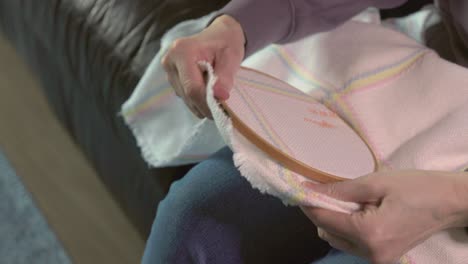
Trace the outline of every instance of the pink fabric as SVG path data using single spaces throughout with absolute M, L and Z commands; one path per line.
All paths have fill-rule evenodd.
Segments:
M 351 21 L 331 32 L 308 38 L 296 43 L 280 46 L 271 46 L 249 64 L 289 83 L 330 107 L 366 139 L 377 158 L 380 167 L 384 169 L 410 169 L 453 171 L 465 169 L 468 163 L 468 70 L 443 60 L 435 53 L 402 34 L 376 24 L 369 24 Z M 359 204 L 336 200 L 304 189 L 301 185 L 305 178 L 286 169 L 269 158 L 233 129 L 229 120 L 218 107 L 212 97 L 207 96 L 219 130 L 235 153 L 234 159 L 241 172 L 256 188 L 276 196 L 288 203 L 317 206 L 348 213 L 360 209 Z M 410 251 L 401 259 L 401 263 L 431 264 L 450 263 L 457 264 L 468 263 L 468 236 L 464 230 L 453 229 L 440 232 Z M 261 93 L 251 97 L 251 101 L 263 104 Z M 239 85 L 245 77 L 241 71 L 236 80 Z M 279 120 L 283 117 L 278 114 L 267 118 Z M 357 161 L 357 157 L 349 155 L 350 161 Z M 309 140 L 308 135 L 304 133 L 302 140 Z M 253 81 L 263 81 L 252 75 Z M 339 146 L 333 151 L 339 151 Z
M 235 84 L 226 103 L 239 119 L 271 146 L 294 159 L 322 172 L 343 178 L 352 179 L 373 172 L 376 168 L 373 155 L 367 145 L 351 127 L 325 106 L 308 95 L 281 81 L 253 70 L 242 69 L 238 72 Z

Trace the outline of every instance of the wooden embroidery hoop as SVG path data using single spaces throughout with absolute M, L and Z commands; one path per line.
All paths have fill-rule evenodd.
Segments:
M 225 101 L 219 101 L 220 105 L 225 112 L 231 119 L 234 128 L 244 136 L 245 138 L 270 157 L 278 162 L 286 168 L 298 174 L 306 177 L 314 181 L 322 183 L 329 183 L 347 180 L 349 179 L 325 172 L 311 166 L 291 156 L 272 145 L 272 144 L 260 136 L 243 121 L 229 106 Z M 377 170 L 378 164 L 376 157 L 368 143 L 349 123 L 342 119 L 337 114 L 337 117 L 345 123 L 351 130 L 355 132 L 360 139 L 364 142 L 373 158 L 374 166 L 373 172 Z M 287 83 L 268 74 L 249 68 L 241 67 L 241 69 L 257 73 L 272 79 L 284 85 L 297 90 L 297 89 Z

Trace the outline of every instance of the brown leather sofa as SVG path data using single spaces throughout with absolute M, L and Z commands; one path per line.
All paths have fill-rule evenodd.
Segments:
M 140 156 L 140 152 L 131 133 L 118 114 L 121 105 L 130 95 L 151 60 L 158 50 L 160 37 L 171 27 L 182 20 L 199 17 L 223 6 L 229 0 L 27 0 L 0 0 L 0 29 L 13 43 L 40 79 L 44 91 L 55 113 L 99 173 L 100 178 L 144 237 L 148 234 L 155 215 L 157 204 L 165 195 L 171 182 L 184 174 L 190 166 L 160 169 L 150 169 Z M 427 1 L 412 1 L 405 8 L 386 12 L 386 16 L 401 15 L 417 8 Z

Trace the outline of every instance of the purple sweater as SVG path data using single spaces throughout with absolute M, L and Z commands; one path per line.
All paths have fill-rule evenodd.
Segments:
M 284 43 L 296 40 L 308 35 L 319 32 L 329 30 L 344 22 L 361 11 L 370 6 L 374 6 L 380 8 L 391 8 L 403 4 L 407 0 L 231 0 L 220 12 L 232 16 L 242 25 L 247 41 L 246 52 L 246 56 L 271 43 Z M 465 32 L 468 27 L 468 1 L 462 0 L 441 0 L 439 4 L 442 10 L 449 13 L 453 17 L 454 23 L 458 24 Z

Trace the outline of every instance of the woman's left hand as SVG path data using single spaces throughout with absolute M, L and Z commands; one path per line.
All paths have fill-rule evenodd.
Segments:
M 353 180 L 323 185 L 307 184 L 307 188 L 341 200 L 363 204 L 362 210 L 351 214 L 341 213 L 319 208 L 303 207 L 304 212 L 315 224 L 319 230 L 319 236 L 328 242 L 334 247 L 354 255 L 363 257 L 375 264 L 383 264 L 396 263 L 408 251 L 425 240 L 438 231 L 453 227 L 463 227 L 468 225 L 468 175 L 464 173 L 454 173 L 411 170 L 413 171 L 388 171 L 378 172 Z

